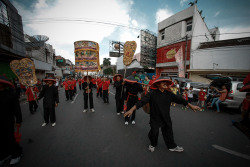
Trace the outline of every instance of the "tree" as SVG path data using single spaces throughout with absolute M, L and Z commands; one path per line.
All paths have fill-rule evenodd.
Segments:
M 108 69 L 104 69 L 103 72 L 105 75 L 109 75 L 113 74 L 113 69 L 111 68 L 106 68 Z
M 110 58 L 104 58 L 103 62 L 103 66 L 110 66 L 111 65 Z

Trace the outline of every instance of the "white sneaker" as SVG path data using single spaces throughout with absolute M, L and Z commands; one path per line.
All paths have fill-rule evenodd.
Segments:
M 135 125 L 135 121 L 132 121 L 132 124 Z
M 182 152 L 185 150 L 181 147 L 178 146 L 172 149 L 168 149 L 171 151 Z
M 42 125 L 43 127 L 47 125 L 47 123 L 43 123 Z
M 88 111 L 85 109 L 84 108 L 83 113 L 86 113 Z
M 10 158 L 12 157 L 10 155 L 5 158 L 1 160 L 0 161 L 0 166 L 1 166 Z
M 117 115 L 120 115 L 120 113 L 117 113 Z
M 14 165 L 18 163 L 19 162 L 20 162 L 21 157 L 19 155 L 19 157 L 12 159 L 11 158 L 10 165 Z
M 53 128 L 56 124 L 57 123 L 52 123 Z
M 121 111 L 122 114 L 124 114 L 124 111 Z
M 152 152 L 154 152 L 155 149 L 156 148 L 151 145 L 149 145 L 148 150 Z
M 125 125 L 128 125 L 128 122 L 126 120 Z
M 91 111 L 94 112 L 95 112 L 94 108 L 92 108 Z

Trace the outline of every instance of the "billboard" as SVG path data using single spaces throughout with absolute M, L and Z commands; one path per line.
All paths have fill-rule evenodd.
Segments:
M 95 72 L 100 70 L 99 57 L 99 44 L 95 42 L 91 41 L 87 41 L 83 40 L 84 41 L 78 41 L 74 42 L 75 52 L 75 72 L 84 72 L 88 71 L 91 72 Z
M 123 46 L 124 48 L 124 42 L 116 41 L 110 41 L 109 48 L 109 56 L 112 57 L 119 57 L 123 55 L 124 53 Z

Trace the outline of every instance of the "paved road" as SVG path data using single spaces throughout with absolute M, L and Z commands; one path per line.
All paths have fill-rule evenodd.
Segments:
M 110 100 L 110 104 L 103 104 L 102 99 L 94 97 L 95 113 L 88 112 L 83 114 L 83 97 L 82 92 L 78 91 L 78 95 L 73 102 L 69 101 L 65 101 L 64 91 L 60 89 L 60 103 L 58 108 L 56 108 L 57 124 L 54 128 L 50 125 L 41 128 L 43 121 L 42 112 L 42 103 L 39 104 L 40 111 L 33 115 L 29 114 L 27 103 L 22 103 L 21 106 L 23 114 L 23 122 L 21 131 L 22 135 L 22 139 L 21 144 L 24 150 L 23 156 L 20 163 L 16 166 L 25 167 L 101 167 L 151 167 L 155 166 L 159 167 L 174 166 L 186 167 L 209 166 L 240 166 L 242 167 L 250 165 L 250 140 L 241 132 L 231 125 L 231 120 L 240 118 L 239 114 L 233 115 L 225 113 L 217 114 L 211 110 L 203 112 L 195 112 L 182 110 L 180 106 L 172 107 L 171 112 L 175 139 L 178 145 L 184 147 L 185 151 L 182 153 L 170 152 L 166 147 L 160 133 L 159 144 L 154 153 L 152 153 L 147 150 L 149 143 L 147 136 L 149 129 L 149 116 L 140 109 L 137 113 L 136 121 L 136 125 L 124 126 L 124 117 L 116 115 L 114 94 L 116 92 L 111 87 Z

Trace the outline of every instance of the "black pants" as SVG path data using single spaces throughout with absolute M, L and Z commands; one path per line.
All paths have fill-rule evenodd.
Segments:
M 84 93 L 84 109 L 88 109 L 88 97 L 89 99 L 90 109 L 94 108 L 93 103 L 93 94 L 91 93 L 87 94 L 89 93 Z
M 33 114 L 36 110 L 38 107 L 37 103 L 34 99 L 34 101 L 29 101 L 29 109 L 31 114 Z
M 191 104 L 193 100 L 193 98 L 188 97 L 188 102 Z
M 79 88 L 81 91 L 81 84 L 79 84 Z
M 76 87 L 74 87 L 74 94 L 77 92 Z
M 70 96 L 70 90 L 65 90 L 66 99 L 69 100 Z
M 49 123 L 49 119 L 51 123 L 55 123 L 56 122 L 55 109 L 56 108 L 44 108 L 44 117 L 45 123 Z
M 74 100 L 72 99 L 74 90 L 69 90 L 69 96 L 70 100 Z
M 138 100 L 138 96 L 134 96 L 130 95 L 127 102 L 127 110 L 125 111 L 128 111 L 135 105 Z M 132 121 L 134 121 L 136 116 L 136 111 L 135 109 L 131 117 L 131 122 Z M 127 116 L 126 118 L 125 116 L 125 120 L 127 123 L 130 119 L 130 117 Z
M 1 133 L 0 142 L 0 160 L 2 160 L 11 155 L 11 158 L 16 158 L 22 155 L 22 149 L 16 141 L 14 135 L 14 125 L 6 126 L 6 124 L 4 128 L 1 127 L 0 129 Z
M 99 97 L 99 93 L 101 98 L 102 96 L 102 88 L 98 88 L 97 95 L 97 97 Z
M 153 126 L 151 124 L 151 128 L 148 135 L 149 138 L 152 146 L 155 147 L 156 147 L 158 143 L 159 129 L 160 127 L 161 129 L 163 138 L 168 149 L 171 149 L 176 147 L 177 146 L 175 142 L 174 141 L 172 126 L 172 124 L 171 119 L 168 123 L 161 127 Z
M 109 103 L 109 97 L 108 90 L 103 90 L 103 97 L 104 103 Z
M 123 98 L 122 100 L 121 95 L 117 94 L 119 95 L 115 95 L 116 105 L 117 113 L 121 113 L 119 112 L 123 111 Z

